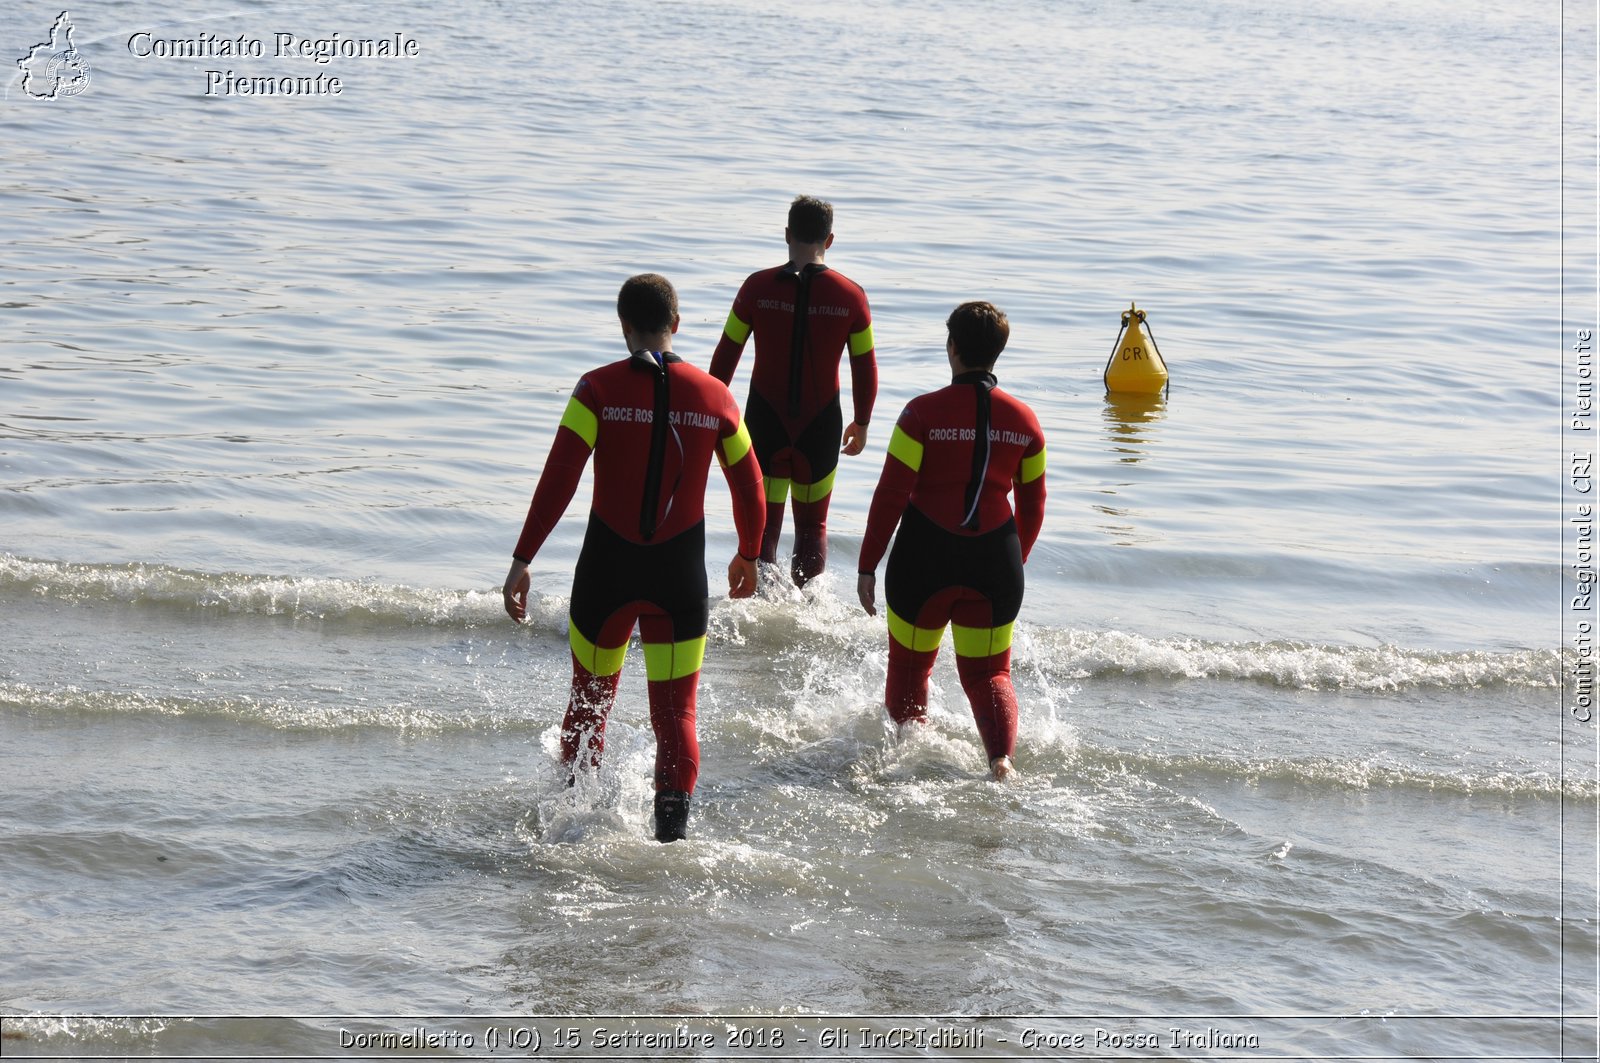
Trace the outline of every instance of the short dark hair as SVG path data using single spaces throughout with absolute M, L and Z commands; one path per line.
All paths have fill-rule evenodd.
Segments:
M 821 243 L 832 233 L 833 217 L 832 203 L 813 197 L 801 195 L 796 197 L 789 207 L 788 225 L 792 238 L 805 243 Z
M 957 306 L 947 319 L 949 338 L 953 341 L 957 358 L 969 369 L 980 369 L 992 367 L 998 356 L 1004 349 L 1009 338 L 1009 323 L 1005 313 L 991 303 L 983 301 L 970 301 Z
M 676 292 L 669 280 L 659 274 L 647 273 L 630 277 L 621 287 L 617 301 L 617 313 L 624 324 L 641 333 L 655 333 L 670 329 L 674 318 L 678 315 L 678 302 Z

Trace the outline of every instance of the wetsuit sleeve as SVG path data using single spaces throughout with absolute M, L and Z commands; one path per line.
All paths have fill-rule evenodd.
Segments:
M 863 292 L 860 304 L 860 319 L 853 323 L 848 339 L 849 363 L 851 375 L 854 422 L 863 426 L 868 424 L 874 407 L 877 390 L 878 378 L 875 360 L 875 343 L 869 305 Z
M 529 563 L 560 519 L 576 490 L 597 438 L 598 418 L 590 403 L 596 401 L 585 379 L 580 381 L 569 401 L 556 434 L 529 507 L 522 531 L 512 556 Z
M 924 447 L 922 429 L 909 405 L 902 414 L 891 435 L 883 469 L 869 509 L 867 529 L 864 536 L 858 564 L 858 572 L 864 574 L 875 571 L 904 512 L 920 472 Z
M 749 561 L 759 557 L 766 516 L 766 509 L 761 470 L 747 430 L 730 394 L 719 431 L 717 456 L 732 495 L 732 510 L 738 541 L 738 553 Z
M 1046 447 L 1044 437 L 1035 420 L 1032 426 L 1034 442 L 1024 454 L 1013 483 L 1016 508 L 1015 512 L 1022 557 L 1026 561 L 1042 527 L 1046 497 L 1045 477 L 1046 461 Z
M 750 307 L 747 292 L 749 284 L 748 279 L 738 292 L 725 324 L 723 333 L 713 354 L 708 372 L 725 385 L 730 385 L 753 327 L 753 311 Z

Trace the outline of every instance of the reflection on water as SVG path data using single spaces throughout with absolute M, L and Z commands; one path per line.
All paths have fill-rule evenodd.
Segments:
M 1133 546 L 1158 542 L 1160 537 L 1147 530 L 1142 530 L 1132 522 L 1132 511 L 1128 508 L 1096 503 L 1091 506 L 1099 514 L 1110 519 L 1097 526 L 1110 537 L 1115 546 Z M 1116 486 L 1109 485 L 1100 489 L 1103 494 L 1116 495 Z
M 1103 415 L 1111 452 L 1119 456 L 1118 460 L 1125 463 L 1138 463 L 1144 459 L 1157 436 L 1156 425 L 1165 418 L 1165 397 L 1161 394 L 1107 393 Z
M 1158 424 L 1165 419 L 1165 398 L 1162 394 L 1107 393 L 1102 414 L 1108 443 L 1107 449 L 1116 464 L 1133 465 L 1142 462 L 1151 454 L 1159 433 Z M 1148 527 L 1140 527 L 1136 509 L 1123 505 L 1114 505 L 1109 500 L 1092 505 L 1095 511 L 1111 520 L 1098 525 L 1119 547 L 1158 542 L 1161 537 Z M 1113 482 L 1109 480 L 1100 486 L 1100 492 L 1112 498 L 1136 486 L 1132 481 Z

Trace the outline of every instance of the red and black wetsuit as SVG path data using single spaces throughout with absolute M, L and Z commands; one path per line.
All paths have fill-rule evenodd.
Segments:
M 708 622 L 707 583 L 704 554 L 704 497 L 712 455 L 719 460 L 731 490 L 740 554 L 753 559 L 759 549 L 764 516 L 760 469 L 736 403 L 724 385 L 672 354 L 641 353 L 595 370 L 580 379 L 569 401 L 534 494 L 514 556 L 530 562 L 571 501 L 592 452 L 595 464 L 593 501 L 587 531 L 574 576 L 568 625 L 574 677 L 562 735 L 562 759 L 574 766 L 586 749 L 587 763 L 598 765 L 606 719 L 615 697 L 628 639 L 637 620 L 644 648 L 652 724 L 657 740 L 656 789 L 692 793 L 700 761 L 695 730 L 696 694 Z
M 928 679 L 947 623 L 952 626 L 958 671 L 990 759 L 1014 752 L 1017 710 L 1009 673 L 1012 627 L 1023 597 L 1023 565 L 1041 529 L 1045 500 L 1045 440 L 1036 417 L 1028 406 L 998 388 L 992 374 L 976 371 L 957 375 L 950 386 L 912 400 L 898 419 L 871 506 L 858 566 L 861 574 L 873 573 L 894 533 L 885 584 L 890 642 L 885 705 L 898 724 L 925 716 Z M 1015 514 L 1006 496 L 1015 492 Z
M 817 263 L 798 268 L 791 263 L 750 274 L 739 290 L 710 365 L 710 375 L 730 385 L 749 335 L 755 334 L 756 350 L 745 414 L 764 475 L 768 510 L 761 559 L 775 561 L 784 508 L 792 484 L 796 530 L 795 571 L 807 580 L 824 570 L 826 557 L 826 519 L 839 453 L 842 428 L 839 365 L 845 349 L 849 350 L 854 422 L 865 427 L 871 415 L 878 387 L 870 309 L 863 288 L 836 271 Z

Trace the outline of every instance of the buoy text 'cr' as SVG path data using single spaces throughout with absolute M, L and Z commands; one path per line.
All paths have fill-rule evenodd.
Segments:
M 1159 394 L 1167 387 L 1169 380 L 1167 368 L 1147 328 L 1146 313 L 1130 302 L 1130 309 L 1122 313 L 1121 329 L 1103 374 L 1106 391 L 1116 393 Z

